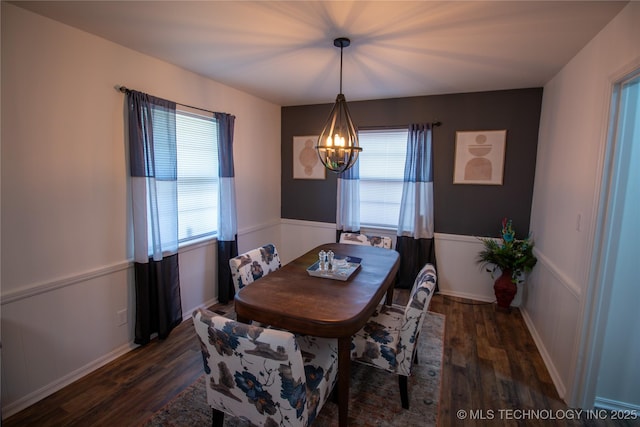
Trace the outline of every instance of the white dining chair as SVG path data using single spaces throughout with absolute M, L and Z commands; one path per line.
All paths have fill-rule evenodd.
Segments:
M 307 336 L 295 336 L 290 332 L 253 326 L 222 317 L 204 309 L 199 309 L 191 315 L 203 357 L 207 401 L 213 411 L 212 424 L 216 427 L 223 427 L 225 414 L 239 418 L 248 425 L 269 426 L 310 426 L 328 398 L 337 380 L 337 340 Z
M 409 409 L 408 386 L 408 378 L 411 374 L 411 369 L 414 362 L 418 362 L 416 353 L 418 339 L 431 298 L 434 292 L 437 278 L 435 269 L 432 264 L 426 264 L 418 274 L 412 288 L 409 301 L 406 306 L 392 305 L 379 305 L 364 327 L 357 332 L 352 338 L 352 349 L 351 356 L 352 360 L 385 370 L 399 376 L 400 397 L 403 408 Z
M 281 262 L 276 248 L 274 244 L 268 244 L 261 247 L 248 251 L 229 260 L 229 264 L 236 293 L 245 286 L 266 275 L 280 268 Z
M 389 249 L 393 248 L 392 247 L 392 239 L 387 236 L 380 236 L 368 235 L 359 233 L 341 232 L 339 243 L 362 245 L 378 247 Z

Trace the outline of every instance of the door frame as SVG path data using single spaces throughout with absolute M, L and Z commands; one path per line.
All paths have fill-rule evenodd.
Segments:
M 570 407 L 593 409 L 596 396 L 596 390 L 612 292 L 612 279 L 615 272 L 615 256 L 617 249 L 615 243 L 621 232 L 615 220 L 620 214 L 624 206 L 624 198 L 620 190 L 620 184 L 628 179 L 628 168 L 620 168 L 620 157 L 625 150 L 618 138 L 618 124 L 622 86 L 631 79 L 640 77 L 640 57 L 610 77 L 607 132 L 602 167 L 601 183 L 598 195 L 596 223 L 587 288 L 582 307 L 582 324 L 573 380 L 567 398 L 567 403 Z

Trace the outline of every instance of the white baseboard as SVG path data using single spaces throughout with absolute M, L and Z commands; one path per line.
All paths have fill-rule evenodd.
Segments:
M 193 312 L 201 308 L 207 309 L 207 308 L 212 306 L 218 304 L 219 302 L 217 298 L 215 298 L 207 301 L 191 309 L 184 311 L 183 309 L 183 321 L 186 321 L 191 319 L 192 315 Z
M 87 375 L 96 370 L 124 355 L 139 346 L 132 343 L 128 343 L 111 352 L 70 373 L 47 385 L 26 395 L 7 405 L 2 407 L 2 419 L 5 419 L 13 415 L 56 392 Z
M 524 307 L 520 307 L 520 311 L 527 327 L 532 337 L 549 373 L 560 398 L 565 401 L 566 392 L 566 388 L 552 360 L 545 347 L 543 342 L 538 333 L 533 322 Z
M 446 296 L 450 296 L 455 297 L 468 299 L 478 301 L 490 303 L 495 301 L 495 298 L 487 298 L 486 296 L 462 292 L 453 291 L 447 290 L 439 290 L 439 294 Z
M 620 413 L 621 420 L 628 419 L 640 420 L 640 405 L 633 404 L 609 399 L 596 396 L 594 405 L 596 408 L 600 408 L 615 412 Z M 625 414 L 630 417 L 625 418 Z

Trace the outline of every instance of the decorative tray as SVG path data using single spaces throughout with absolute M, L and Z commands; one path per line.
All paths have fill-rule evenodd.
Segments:
M 337 280 L 344 281 L 348 280 L 350 276 L 360 268 L 361 264 L 361 258 L 349 256 L 343 256 L 335 254 L 334 261 L 335 267 L 331 270 L 323 271 L 319 270 L 319 265 L 320 261 L 317 261 L 307 269 L 308 274 L 312 276 Z

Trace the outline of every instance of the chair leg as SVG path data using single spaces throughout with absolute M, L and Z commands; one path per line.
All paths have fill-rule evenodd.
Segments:
M 336 387 L 335 385 L 330 393 L 330 398 L 333 403 L 338 404 L 339 402 L 339 398 L 338 394 L 339 394 L 337 385 Z
M 223 427 L 224 421 L 224 412 L 212 408 L 212 427 Z
M 408 377 L 403 375 L 398 375 L 399 381 L 400 394 L 401 398 L 402 406 L 405 409 L 409 409 L 408 388 Z

